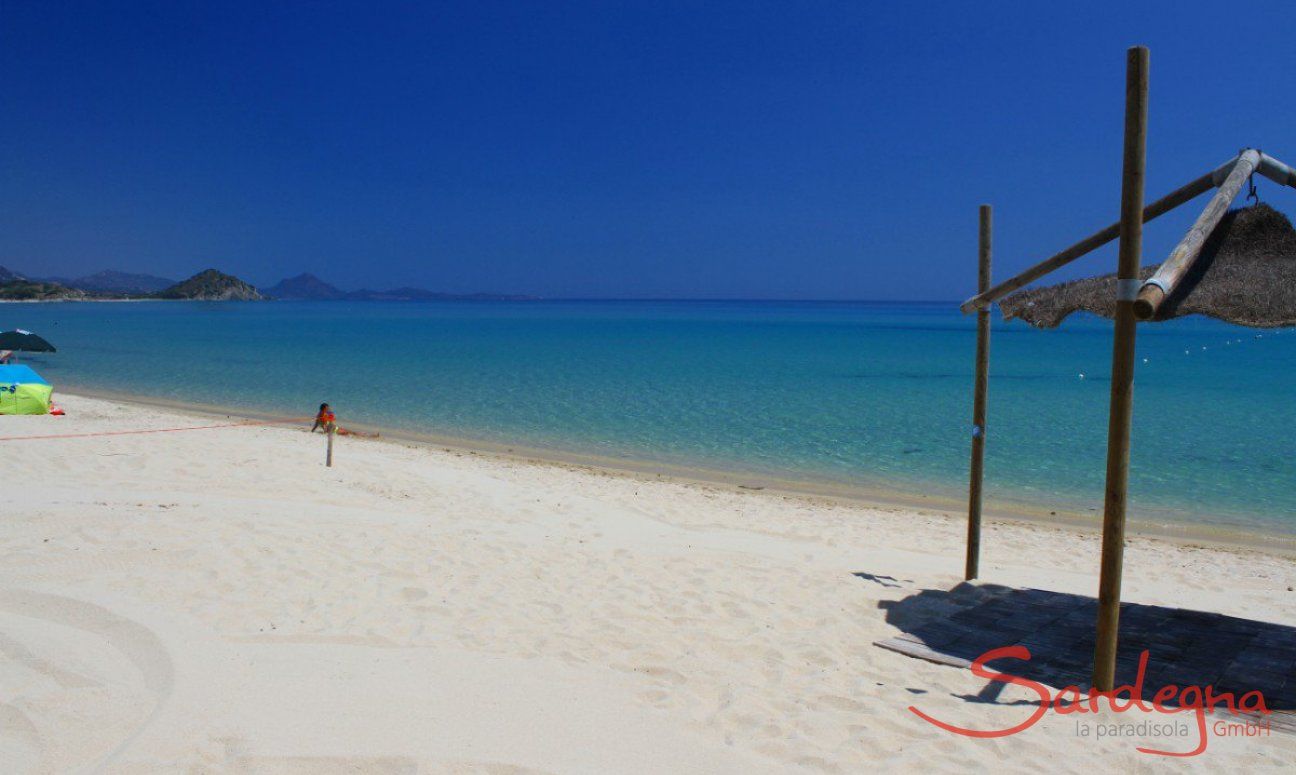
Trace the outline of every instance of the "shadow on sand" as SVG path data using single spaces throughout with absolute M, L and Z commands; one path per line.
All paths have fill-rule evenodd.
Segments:
M 888 622 L 902 631 L 900 635 L 878 642 L 879 646 L 943 664 L 966 666 L 990 649 L 1014 645 L 1026 646 L 1031 655 L 1029 661 L 1010 659 L 994 661 L 992 668 L 1057 688 L 1074 685 L 1088 692 L 1094 647 L 1097 602 L 1095 598 L 1043 590 L 963 583 L 950 590 L 924 590 L 897 601 L 881 601 Z M 1142 682 L 1144 700 L 1150 701 L 1158 689 L 1168 684 L 1206 686 L 1241 697 L 1246 691 L 1261 690 L 1269 710 L 1296 710 L 1296 627 L 1192 610 L 1124 602 L 1121 611 L 1116 685 L 1135 685 L 1141 651 L 1149 651 L 1148 666 Z M 995 702 L 1005 684 L 993 680 L 979 695 L 962 697 L 969 702 Z M 886 586 L 895 585 L 895 579 L 857 572 L 859 578 Z

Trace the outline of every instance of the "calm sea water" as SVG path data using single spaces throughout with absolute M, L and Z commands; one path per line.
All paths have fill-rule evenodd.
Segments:
M 974 323 L 949 304 L 717 302 L 281 303 L 156 303 L 0 305 L 0 328 L 25 327 L 45 335 L 60 347 L 56 355 L 26 358 L 55 385 L 125 391 L 153 397 L 303 414 L 327 399 L 343 419 L 489 441 L 869 487 L 880 485 L 959 496 L 966 488 Z M 1256 528 L 1296 528 L 1296 330 L 1257 332 L 1196 318 L 1140 328 L 1132 474 L 1133 518 L 1151 522 L 1207 522 Z M 993 337 L 987 463 L 988 495 L 1084 511 L 1102 504 L 1111 325 L 1089 317 L 1050 332 L 996 322 Z

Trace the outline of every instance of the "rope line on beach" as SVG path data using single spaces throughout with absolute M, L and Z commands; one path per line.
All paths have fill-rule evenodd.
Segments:
M 294 417 L 289 418 L 262 420 L 247 420 L 231 423 L 212 425 L 154 429 L 111 431 L 87 433 L 55 434 L 28 436 L 0 436 L 0 441 L 15 441 L 61 439 L 144 434 L 243 427 L 262 425 L 308 422 L 312 417 Z

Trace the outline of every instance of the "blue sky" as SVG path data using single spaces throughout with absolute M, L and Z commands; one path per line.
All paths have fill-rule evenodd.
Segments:
M 975 284 L 976 208 L 983 201 L 996 205 L 996 275 L 1001 278 L 1115 219 L 1118 209 L 1124 50 L 1137 43 L 1153 49 L 1148 195 L 1154 198 L 1253 144 L 1296 164 L 1296 107 L 1289 81 L 1296 68 L 1296 4 L 1171 3 L 611 3 L 41 3 L 4 0 L 0 4 L 0 264 L 32 274 L 76 275 L 108 267 L 178 277 L 214 265 L 262 285 L 307 270 L 346 288 L 418 285 L 453 292 L 486 290 L 570 297 L 961 299 Z M 1185 211 L 1148 226 L 1145 261 L 1160 261 L 1194 215 Z M 1265 182 L 1262 197 L 1293 213 L 1296 193 Z M 1091 258 L 1085 269 L 1115 266 L 1110 249 Z

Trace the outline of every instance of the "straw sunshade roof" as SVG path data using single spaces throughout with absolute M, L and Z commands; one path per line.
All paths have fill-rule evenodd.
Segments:
M 1227 213 L 1207 241 L 1199 258 L 1160 308 L 1154 320 L 1164 320 L 1197 313 L 1240 325 L 1265 328 L 1296 325 L 1296 231 L 1286 216 L 1267 205 L 1261 204 Z M 1039 328 L 1055 328 L 1071 313 L 1083 310 L 1112 319 L 1115 311 L 1116 277 L 1112 274 L 1016 292 L 999 301 L 1005 319 L 1019 318 Z M 1149 279 L 1160 265 L 1142 267 L 1139 278 Z

